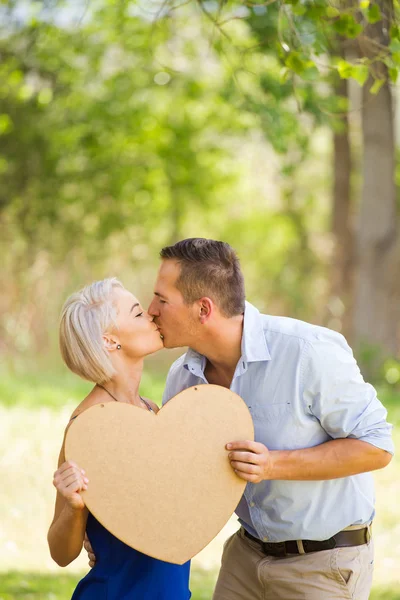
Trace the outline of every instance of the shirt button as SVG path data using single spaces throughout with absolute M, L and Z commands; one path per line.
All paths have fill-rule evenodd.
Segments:
M 255 505 L 255 503 L 254 502 L 250 502 L 250 507 L 254 507 Z
M 266 538 L 265 536 L 263 539 L 263 542 L 267 542 L 268 540 L 267 536 Z

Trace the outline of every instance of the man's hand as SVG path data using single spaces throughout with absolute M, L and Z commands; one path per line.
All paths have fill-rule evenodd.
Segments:
M 228 456 L 232 467 L 240 478 L 253 483 L 258 483 L 266 479 L 269 479 L 272 472 L 272 460 L 270 451 L 262 444 L 257 442 L 247 440 L 245 441 L 238 441 L 227 444 L 226 449 L 230 451 Z
M 89 561 L 88 565 L 92 568 L 93 568 L 96 562 L 96 557 L 93 551 L 93 549 L 89 540 L 87 536 L 87 533 L 85 531 L 84 541 L 83 545 L 88 554 Z

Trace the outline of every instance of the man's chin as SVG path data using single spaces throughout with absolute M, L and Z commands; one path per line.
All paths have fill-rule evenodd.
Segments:
M 163 337 L 162 339 L 164 347 L 164 348 L 168 349 L 172 349 L 180 347 L 179 345 L 168 339 L 168 337 Z

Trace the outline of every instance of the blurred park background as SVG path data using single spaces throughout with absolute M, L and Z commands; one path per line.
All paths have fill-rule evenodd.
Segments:
M 58 315 L 67 294 L 93 280 L 115 275 L 146 304 L 150 301 L 160 248 L 185 237 L 210 237 L 227 241 L 238 251 L 246 280 L 247 298 L 265 312 L 292 316 L 341 331 L 353 347 L 365 377 L 375 385 L 393 423 L 395 443 L 400 439 L 400 358 L 399 119 L 397 78 L 400 61 L 399 0 L 276 0 L 245 2 L 134 0 L 0 0 L 0 312 L 0 600 L 67 600 L 86 567 L 86 555 L 62 570 L 51 561 L 45 540 L 54 504 L 52 481 L 64 428 L 74 407 L 91 387 L 68 373 L 60 361 L 57 339 Z M 373 600 L 400 600 L 398 499 L 400 495 L 400 464 L 396 456 L 388 468 L 375 474 L 377 491 L 376 552 Z M 192 582 L 193 600 L 210 600 L 224 538 L 237 527 L 233 518 L 216 540 L 193 561 Z M 162 351 L 148 361 L 142 392 L 159 403 L 168 367 L 179 352 Z

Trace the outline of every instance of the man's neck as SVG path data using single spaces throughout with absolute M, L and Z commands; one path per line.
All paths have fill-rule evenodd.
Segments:
M 205 370 L 205 375 L 208 382 L 224 386 L 229 388 L 231 384 L 236 367 L 241 355 L 241 346 L 243 330 L 243 316 L 241 315 L 224 321 L 221 323 L 203 339 L 199 340 L 192 348 L 207 358 L 207 364 Z

